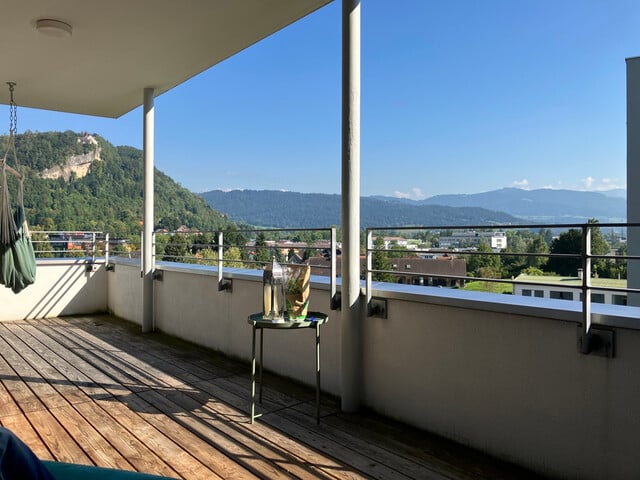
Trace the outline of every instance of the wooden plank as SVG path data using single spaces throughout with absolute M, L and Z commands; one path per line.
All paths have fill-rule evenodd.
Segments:
M 282 479 L 296 477 L 301 479 L 310 474 L 310 470 L 292 462 L 291 456 L 282 450 L 270 439 L 266 441 L 262 439 L 256 440 L 253 435 L 237 422 L 232 422 L 209 408 L 209 403 L 217 403 L 213 399 L 204 404 L 185 393 L 176 391 L 163 395 L 153 391 L 140 393 L 145 399 L 164 412 L 177 411 L 182 411 L 178 420 L 198 436 L 202 436 L 224 454 L 228 462 L 232 461 L 241 465 L 245 471 L 251 471 L 257 478 Z M 225 479 L 230 474 L 224 470 Z M 242 479 L 242 475 L 232 477 Z
M 96 429 L 71 406 L 66 406 L 51 410 L 52 414 L 56 419 L 75 440 L 95 465 L 102 467 L 119 469 L 124 470 L 135 471 L 135 469 L 107 440 L 98 433 Z
M 3 417 L 18 415 L 22 412 L 9 392 L 1 381 L 0 382 L 0 422 Z M 0 374 L 0 380 L 2 376 Z
M 217 400 L 210 408 L 216 411 L 223 421 L 227 418 L 237 418 L 239 413 L 243 416 L 243 427 L 261 439 L 276 445 L 285 452 L 310 468 L 317 470 L 317 475 L 322 475 L 333 478 L 346 479 L 358 479 L 367 476 L 352 467 L 348 462 L 340 461 L 328 453 L 325 448 L 315 448 L 310 444 L 293 440 L 289 432 L 285 430 L 275 429 L 269 424 L 263 421 L 263 417 L 259 418 L 255 424 L 251 425 L 246 413 L 242 413 L 248 405 L 248 393 L 244 392 L 240 395 L 235 392 L 227 391 L 226 380 L 220 378 L 212 381 L 202 382 L 197 386 L 212 395 Z M 220 382 L 225 382 L 225 386 L 220 386 Z
M 138 471 L 174 478 L 178 478 L 178 473 L 167 465 L 150 447 L 145 444 L 149 439 L 145 437 L 140 437 L 130 431 L 106 412 L 102 406 L 95 402 L 76 404 L 75 407 L 92 426 Z M 105 401 L 100 401 L 106 403 L 105 407 L 110 409 L 112 405 Z M 123 421 L 127 421 L 127 417 Z
M 7 416 L 0 419 L 0 424 L 14 433 L 32 450 L 37 457 L 43 460 L 54 460 L 53 456 L 38 434 L 23 414 L 17 414 L 19 415 Z
M 132 325 L 110 316 L 102 316 L 104 322 L 99 330 L 94 326 L 95 322 L 80 324 L 76 317 L 74 324 L 76 329 L 74 333 L 92 340 L 98 337 L 116 350 L 121 350 L 134 353 L 136 357 L 147 362 L 152 365 L 157 365 L 157 361 L 179 365 L 185 363 L 190 363 L 190 369 L 186 374 L 188 379 L 193 375 L 195 380 L 211 379 L 216 377 L 233 375 L 238 373 L 238 362 L 203 347 L 178 339 L 161 334 L 141 334 L 138 326 Z M 58 320 L 60 326 L 66 320 Z
M 81 359 L 90 366 L 92 378 L 97 382 L 107 385 L 112 384 L 115 391 L 111 392 L 115 394 L 123 394 L 122 387 L 126 387 L 126 392 L 144 390 L 152 383 L 148 381 L 152 375 L 150 366 L 132 355 L 125 356 L 122 352 L 112 347 L 107 351 L 100 350 L 92 343 L 92 337 L 85 332 L 80 332 L 76 339 L 76 346 L 72 352 L 67 352 L 66 356 L 73 354 Z M 58 339 L 64 336 L 69 336 L 72 332 L 45 328 L 46 335 Z M 169 384 L 159 380 L 151 384 L 170 388 Z M 106 341 L 102 340 L 97 344 L 104 345 Z
M 4 386 L 16 403 L 23 412 L 30 412 L 44 409 L 45 407 L 33 390 L 22 379 L 11 366 L 22 362 L 22 358 L 5 342 L 3 338 L 0 338 L 0 377 Z M 0 335 L 5 334 L 0 324 Z
M 288 416 L 291 409 L 279 410 L 272 405 L 271 413 L 264 414 L 258 421 L 282 432 L 286 432 L 286 436 L 295 441 L 321 452 L 326 456 L 330 457 L 344 468 L 348 467 L 359 474 L 366 474 L 373 478 L 407 480 L 409 477 L 383 464 L 377 458 L 370 458 L 357 451 L 340 444 L 333 439 L 321 435 L 315 427 L 315 420 L 308 425 L 299 425 L 292 421 Z M 216 379 L 207 386 L 201 385 L 201 387 L 227 403 L 236 403 L 239 407 L 245 404 L 248 390 L 230 379 Z M 428 472 L 425 472 L 424 480 L 429 479 Z M 430 478 L 439 479 L 443 477 L 434 476 Z
M 213 472 L 196 459 L 185 449 L 157 430 L 149 423 L 132 411 L 125 405 L 119 402 L 100 400 L 95 403 L 101 406 L 121 425 L 143 442 L 145 447 L 151 450 L 183 478 L 187 480 L 209 478 L 214 476 Z
M 47 359 L 57 360 L 57 355 L 31 335 L 24 327 L 29 329 L 29 325 L 20 325 L 14 324 L 6 327 L 10 332 L 4 335 L 4 340 L 11 344 L 15 350 L 20 351 L 20 355 L 24 358 L 25 366 L 14 358 L 11 362 L 15 369 L 19 364 L 21 368 L 20 374 L 29 375 L 39 379 L 34 381 L 35 385 L 44 384 L 51 385 L 45 389 L 33 390 L 50 409 L 66 405 L 67 402 L 74 403 L 88 400 L 87 396 L 80 391 L 53 365 Z M 57 391 L 58 395 L 52 394 L 51 389 Z
M 27 413 L 26 416 L 31 424 L 57 461 L 89 465 L 93 465 L 93 463 L 76 442 L 48 410 L 41 410 Z
M 218 434 L 194 414 L 169 401 L 165 393 L 151 390 L 134 395 L 130 403 L 140 414 L 143 418 L 168 437 L 180 445 L 188 446 L 189 452 L 196 458 L 211 469 L 221 478 L 242 480 L 256 478 L 249 470 L 240 465 L 243 461 L 237 463 L 237 457 L 230 455 L 224 444 L 228 439 Z M 261 461 L 245 449 L 239 454 L 246 455 L 249 461 Z M 260 478 L 280 478 L 276 476 L 267 475 Z
M 97 344 L 111 344 L 110 357 L 120 359 L 122 365 L 128 365 L 135 366 L 149 374 L 153 373 L 154 377 L 168 386 L 180 387 L 182 384 L 203 379 L 197 373 L 207 378 L 216 376 L 197 366 L 189 371 L 184 370 L 180 382 L 176 383 L 176 378 L 162 374 L 166 366 L 184 363 L 184 356 L 174 355 L 172 350 L 162 348 L 155 342 L 151 341 L 151 337 L 158 337 L 152 334 L 147 341 L 147 336 L 144 340 L 134 337 L 131 341 L 131 336 L 126 337 L 123 332 L 101 332 L 101 338 Z M 75 332 L 85 347 L 93 344 L 96 337 L 90 330 L 77 329 Z M 156 350 L 156 354 L 150 354 L 151 350 Z M 141 380 L 138 375 L 137 380 Z
M 88 358 L 78 349 L 68 350 L 61 341 L 61 336 L 47 326 L 43 326 L 39 328 L 30 325 L 24 329 L 33 337 L 32 344 L 41 351 L 41 356 L 64 378 L 63 385 L 72 384 L 72 390 L 81 395 L 80 399 L 84 401 L 89 397 L 94 398 L 120 394 L 124 391 L 120 385 L 96 366 L 92 360 L 99 359 L 104 355 L 98 352 L 93 352 Z M 70 399 L 70 403 L 75 403 Z

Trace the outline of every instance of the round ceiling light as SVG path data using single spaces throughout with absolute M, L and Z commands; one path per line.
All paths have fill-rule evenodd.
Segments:
M 36 21 L 36 30 L 44 35 L 51 37 L 58 38 L 68 37 L 72 35 L 72 29 L 71 25 L 61 21 L 53 19 L 40 19 Z

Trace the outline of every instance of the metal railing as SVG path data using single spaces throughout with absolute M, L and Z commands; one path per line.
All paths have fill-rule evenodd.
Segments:
M 331 307 L 337 308 L 336 266 L 337 244 L 336 227 L 326 228 L 274 229 L 245 229 L 215 232 L 179 232 L 155 233 L 154 238 L 154 260 L 213 266 L 217 267 L 218 289 L 222 291 L 231 289 L 232 281 L 224 276 L 225 268 L 238 268 L 261 269 L 275 256 L 283 266 L 297 265 L 310 256 L 313 251 L 321 250 L 326 251 L 325 257 L 329 257 L 329 266 L 321 265 L 313 265 L 314 269 L 327 270 L 330 279 Z M 301 237 L 308 237 L 310 233 L 315 233 L 318 238 L 306 241 L 294 239 Z
M 432 239 L 440 238 L 445 231 L 449 240 L 457 236 L 452 232 L 461 231 L 466 233 L 457 237 L 463 245 L 453 248 L 426 248 L 418 246 L 405 252 L 411 255 L 432 255 L 435 249 L 440 254 L 447 254 L 451 256 L 470 258 L 475 256 L 539 258 L 572 260 L 580 266 L 582 274 L 577 285 L 565 284 L 562 288 L 578 290 L 581 294 L 582 310 L 582 353 L 589 353 L 593 347 L 591 321 L 592 293 L 596 290 L 600 292 L 622 292 L 627 295 L 640 293 L 640 289 L 636 288 L 597 285 L 593 286 L 593 261 L 601 259 L 611 262 L 622 263 L 626 266 L 627 262 L 640 260 L 640 256 L 624 254 L 592 254 L 592 232 L 596 229 L 620 229 L 625 231 L 631 228 L 640 227 L 638 223 L 587 223 L 585 224 L 560 224 L 449 226 L 376 227 L 366 229 L 366 264 L 364 273 L 366 286 L 366 303 L 369 315 L 375 315 L 379 310 L 372 297 L 372 284 L 374 276 L 400 277 L 425 276 L 462 282 L 474 281 L 501 284 L 558 287 L 558 283 L 525 281 L 509 278 L 492 278 L 479 275 L 464 275 L 436 273 L 400 271 L 391 269 L 374 269 L 374 255 L 398 253 L 397 248 L 374 246 L 374 235 L 392 232 L 407 237 L 419 237 L 418 232 L 434 232 Z M 581 239 L 581 250 L 576 253 L 526 252 L 517 252 L 497 247 L 480 251 L 469 244 L 478 242 L 478 238 L 489 238 L 491 232 L 501 233 L 495 237 L 509 238 L 503 232 L 517 230 L 531 232 L 544 229 L 551 231 L 567 231 L 572 229 L 579 230 Z M 472 232 L 477 235 L 470 235 L 466 232 Z M 468 245 L 464 246 L 466 238 Z
M 98 258 L 104 258 L 105 263 L 109 263 L 110 245 L 109 234 L 97 231 L 47 231 L 33 230 L 31 233 L 31 240 L 33 245 L 36 258 L 84 258 L 88 263 L 95 264 Z

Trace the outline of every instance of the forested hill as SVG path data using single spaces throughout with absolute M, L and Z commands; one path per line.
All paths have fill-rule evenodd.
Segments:
M 143 214 L 143 166 L 142 151 L 132 147 L 122 146 L 116 147 L 97 135 L 87 135 L 68 131 L 39 133 L 27 132 L 16 136 L 16 148 L 20 165 L 26 176 L 24 198 L 28 221 L 31 226 L 47 230 L 97 230 L 120 236 L 140 233 Z M 204 231 L 214 231 L 229 224 L 225 217 L 208 206 L 204 200 L 181 186 L 160 171 L 155 170 L 155 208 L 156 228 L 163 227 L 173 230 L 182 225 Z M 7 136 L 0 136 L 0 148 L 3 156 Z M 13 166 L 13 156 L 9 155 L 9 164 Z
M 341 201 L 339 195 L 298 193 L 294 192 L 241 190 L 224 191 L 216 190 L 200 194 L 212 207 L 229 215 L 230 219 L 259 226 L 285 228 L 294 227 L 307 228 L 339 225 L 341 216 Z M 457 225 L 515 224 L 520 223 L 516 218 L 505 213 L 470 207 L 458 208 L 443 206 L 419 205 L 408 205 L 380 200 L 369 197 L 361 197 L 361 227 L 386 227 L 416 225 L 434 226 Z

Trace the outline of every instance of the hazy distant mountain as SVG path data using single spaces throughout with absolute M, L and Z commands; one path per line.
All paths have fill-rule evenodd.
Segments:
M 502 211 L 527 221 L 546 223 L 582 223 L 593 217 L 603 222 L 626 222 L 626 191 L 622 189 L 605 192 L 594 192 L 546 189 L 528 190 L 513 188 L 503 189 L 475 194 L 438 195 L 424 200 L 415 201 L 390 197 L 375 197 L 392 203 L 420 205 L 439 205 L 455 207 L 477 207 L 491 210 Z
M 309 228 L 339 225 L 341 221 L 341 201 L 339 195 L 298 193 L 294 192 L 241 190 L 227 191 L 216 190 L 200 194 L 211 207 L 228 215 L 230 219 L 256 226 L 286 228 L 292 227 Z M 394 201 L 386 201 L 364 196 L 361 200 L 361 227 L 381 226 L 379 227 L 419 225 L 430 226 L 464 225 L 512 224 L 519 221 L 506 213 L 491 211 L 483 208 L 473 207 L 454 208 L 449 206 L 408 204 Z
M 627 193 L 626 189 L 611 189 L 613 190 L 602 191 L 601 193 L 606 196 L 616 198 L 622 198 L 626 199 L 627 197 Z

